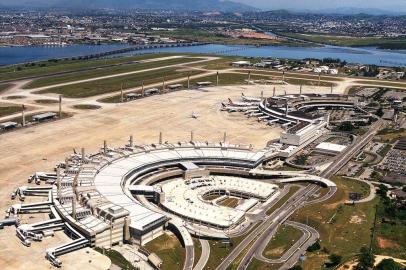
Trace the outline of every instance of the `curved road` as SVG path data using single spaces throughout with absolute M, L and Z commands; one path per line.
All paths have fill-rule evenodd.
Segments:
M 208 241 L 203 239 L 199 239 L 201 245 L 202 251 L 200 258 L 193 270 L 203 270 L 203 269 L 207 263 L 208 260 L 210 255 L 210 246 Z
M 265 234 L 264 232 L 268 232 L 266 235 L 270 232 L 278 227 L 278 225 L 285 221 L 295 210 L 299 208 L 304 201 L 315 193 L 319 189 L 318 186 L 313 185 L 309 185 L 294 194 L 283 206 L 276 210 L 270 215 L 256 228 L 246 237 L 242 240 L 238 246 L 233 249 L 230 253 L 222 262 L 216 269 L 221 270 L 226 270 L 234 260 L 238 257 L 240 253 L 244 251 L 248 245 L 258 237 L 262 238 Z M 258 241 L 257 239 L 253 245 L 247 253 L 242 260 L 241 265 L 247 266 L 252 257 L 257 249 L 258 245 Z
M 258 259 L 264 262 L 269 263 L 274 263 L 281 264 L 279 263 L 290 264 L 295 264 L 300 256 L 302 254 L 306 251 L 309 246 L 316 242 L 319 237 L 319 233 L 313 228 L 304 224 L 299 223 L 291 221 L 287 221 L 283 224 L 294 227 L 302 232 L 303 234 L 300 239 L 289 248 L 280 258 L 276 259 L 269 259 L 263 256 L 263 253 L 268 243 L 271 239 L 275 233 L 270 234 L 267 238 L 265 238 L 259 249 L 256 252 L 254 256 Z M 297 252 L 299 250 L 302 252 Z

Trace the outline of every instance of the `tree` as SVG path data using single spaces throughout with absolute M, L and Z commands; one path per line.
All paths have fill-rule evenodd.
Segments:
M 343 123 L 339 126 L 339 129 L 340 131 L 351 132 L 353 131 L 355 127 L 354 126 L 351 122 L 347 121 Z
M 382 117 L 384 115 L 383 108 L 381 107 L 377 110 L 376 114 L 378 117 Z
M 360 251 L 359 260 L 358 264 L 354 267 L 354 270 L 368 270 L 374 266 L 375 258 L 375 256 L 371 253 L 370 253 L 368 249 L 364 247 L 362 247 Z
M 381 183 L 378 187 L 378 189 L 376 193 L 382 197 L 382 198 L 386 198 L 387 197 L 388 187 L 386 185 L 382 184 Z
M 312 252 L 319 250 L 321 247 L 318 239 L 315 243 L 307 248 L 307 251 Z
M 331 254 L 331 256 L 330 254 L 328 258 L 329 260 L 328 264 L 327 262 L 326 265 L 328 267 L 332 267 L 336 266 L 340 264 L 342 260 L 342 256 L 335 254 Z
M 295 265 L 297 266 L 292 266 L 294 267 L 287 269 L 290 270 L 303 270 L 303 268 L 299 265 Z
M 402 270 L 403 268 L 392 259 L 384 259 L 373 269 L 378 270 Z

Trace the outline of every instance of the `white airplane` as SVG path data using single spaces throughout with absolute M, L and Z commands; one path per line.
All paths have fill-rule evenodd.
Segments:
M 255 106 L 258 105 L 258 102 L 233 102 L 230 98 L 228 99 L 229 103 L 230 106 L 241 107 Z
M 242 100 L 246 102 L 260 102 L 261 100 L 262 99 L 258 97 L 246 96 L 245 96 L 243 92 L 241 95 Z
M 221 110 L 223 111 L 234 112 L 244 112 L 248 110 L 252 110 L 257 109 L 257 106 L 248 106 L 244 107 L 240 106 L 233 106 L 227 105 L 223 103 L 222 102 L 222 106 Z

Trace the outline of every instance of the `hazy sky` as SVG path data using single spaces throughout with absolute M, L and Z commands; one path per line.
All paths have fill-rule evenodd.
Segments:
M 233 0 L 266 9 L 309 9 L 313 10 L 334 8 L 345 7 L 370 8 L 375 8 L 387 10 L 398 11 L 406 11 L 406 0 L 363 0 Z

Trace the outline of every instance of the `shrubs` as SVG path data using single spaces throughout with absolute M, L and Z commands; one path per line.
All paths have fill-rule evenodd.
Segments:
M 318 239 L 316 242 L 307 248 L 307 251 L 310 252 L 314 252 L 318 250 L 320 250 L 321 247 Z

